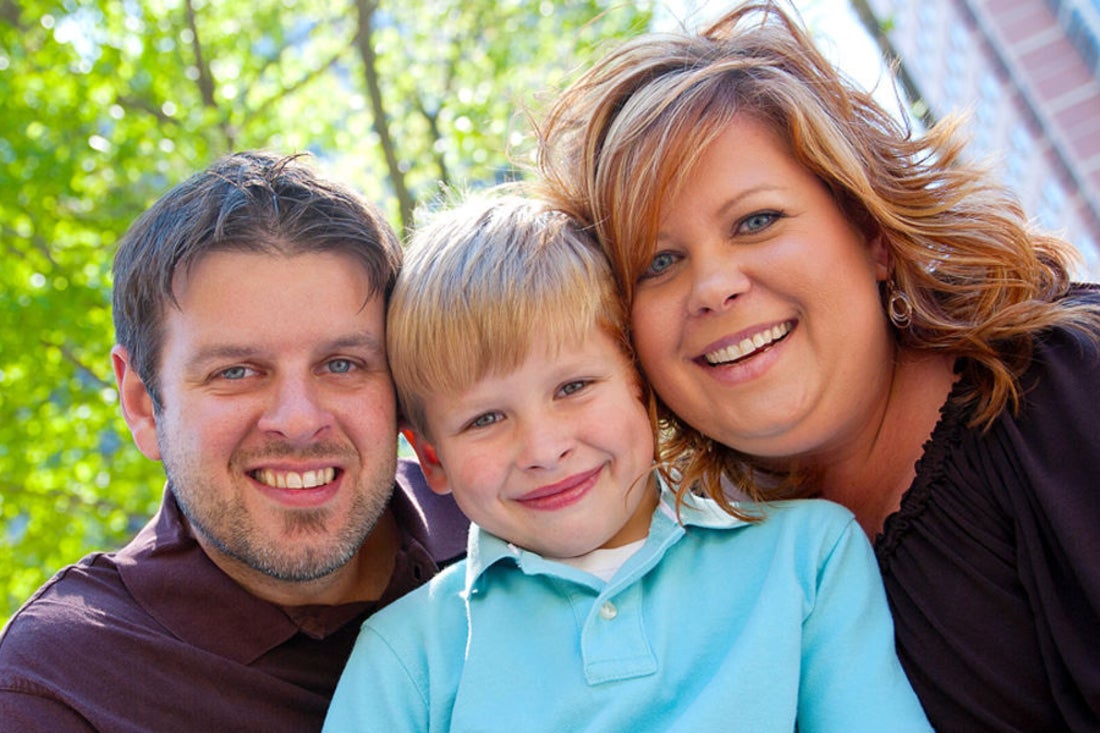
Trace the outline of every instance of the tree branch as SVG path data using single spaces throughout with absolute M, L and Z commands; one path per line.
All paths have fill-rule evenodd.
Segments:
M 406 184 L 405 175 L 399 163 L 382 99 L 376 55 L 373 48 L 373 16 L 378 6 L 377 0 L 355 0 L 358 13 L 358 28 L 356 36 L 356 44 L 363 62 L 365 79 L 373 116 L 373 128 L 379 137 L 389 173 L 390 180 L 399 205 L 400 233 L 403 237 L 412 220 L 414 202 Z
M 300 90 L 337 64 L 344 54 L 341 50 L 328 59 L 324 64 L 310 71 L 298 80 L 282 89 L 276 94 L 262 101 L 250 112 L 246 120 L 264 117 L 269 109 L 279 100 Z
M 214 108 L 218 107 L 214 96 L 215 87 L 211 71 L 205 61 L 197 25 L 196 14 L 193 0 L 185 0 L 187 24 L 192 36 L 192 45 L 198 77 L 197 81 L 204 106 Z
M 69 345 L 53 343 L 43 339 L 39 341 L 43 346 L 57 348 L 65 359 L 75 366 L 79 371 L 83 373 L 100 388 L 111 388 L 115 387 L 115 383 L 102 378 L 83 362 L 73 351 Z

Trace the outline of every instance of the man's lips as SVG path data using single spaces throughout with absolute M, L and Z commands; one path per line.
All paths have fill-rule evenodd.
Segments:
M 603 469 L 602 465 L 594 469 L 568 477 L 560 481 L 537 488 L 515 499 L 529 508 L 542 509 L 558 509 L 574 503 L 584 496 L 595 484 Z
M 766 349 L 786 337 L 794 325 L 794 321 L 786 321 L 771 327 L 761 330 L 732 344 L 712 349 L 704 354 L 697 361 L 704 362 L 711 366 L 719 366 L 734 363 Z
M 285 489 L 311 489 L 326 485 L 334 481 L 338 473 L 338 469 L 332 466 L 303 471 L 282 470 L 267 468 L 256 469 L 249 472 L 250 476 L 260 483 L 274 488 Z

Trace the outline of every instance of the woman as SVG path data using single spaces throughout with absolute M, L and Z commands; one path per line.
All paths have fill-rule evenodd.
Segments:
M 875 544 L 894 616 L 899 653 L 934 726 L 950 730 L 1100 730 L 1100 446 L 1092 392 L 1100 381 L 1100 288 L 1071 284 L 1072 247 L 1031 229 L 1013 196 L 963 159 L 955 123 L 945 123 L 915 138 L 824 59 L 792 16 L 771 2 L 741 6 L 700 34 L 641 37 L 612 52 L 559 96 L 543 125 L 540 163 L 545 183 L 561 205 L 593 224 L 629 304 L 639 361 L 659 396 L 658 409 L 669 439 L 663 448 L 687 479 L 721 502 L 732 484 L 751 496 L 820 495 L 849 506 Z

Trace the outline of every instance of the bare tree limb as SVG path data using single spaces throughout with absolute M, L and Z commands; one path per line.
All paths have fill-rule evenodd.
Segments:
M 344 54 L 342 50 L 332 55 L 324 64 L 310 71 L 293 83 L 283 88 L 276 94 L 262 101 L 251 110 L 247 119 L 263 118 L 269 109 L 279 100 L 296 92 L 303 88 L 337 64 Z
M 198 29 L 194 0 L 185 0 L 187 24 L 192 36 L 192 45 L 197 73 L 197 81 L 204 106 L 213 109 L 219 109 L 215 96 L 215 83 L 212 71 L 204 55 L 203 47 Z M 226 140 L 228 150 L 236 148 L 236 134 L 235 129 L 227 117 L 223 116 L 219 127 Z
M 98 514 L 116 511 L 126 511 L 127 507 L 123 504 L 99 497 L 92 501 L 88 501 L 70 489 L 59 490 L 53 489 L 42 491 L 31 490 L 19 484 L 5 482 L 0 485 L 0 493 L 7 499 L 12 500 L 20 497 L 49 500 L 54 506 L 64 506 L 64 513 L 70 513 L 89 514 L 90 510 Z M 127 516 L 132 520 L 144 520 L 148 516 L 144 513 L 136 514 L 127 511 Z M 14 502 L 18 504 L 23 502 Z
M 355 0 L 358 13 L 358 29 L 356 35 L 356 44 L 363 63 L 365 80 L 373 116 L 372 126 L 379 138 L 393 188 L 399 206 L 400 232 L 402 236 L 411 225 L 414 207 L 414 202 L 406 183 L 405 174 L 400 165 L 382 99 L 376 55 L 373 46 L 373 16 L 378 7 L 378 0 Z
M 215 98 L 215 87 L 213 77 L 204 57 L 203 49 L 198 30 L 195 10 L 193 0 L 185 0 L 187 24 L 192 36 L 192 48 L 195 58 L 195 62 L 198 76 L 197 81 L 204 106 L 216 109 L 217 105 Z
M 908 70 L 890 39 L 886 30 L 879 22 L 866 0 L 849 0 L 850 5 L 867 32 L 878 46 L 881 54 L 890 66 L 895 77 L 898 81 L 910 106 L 910 110 L 918 116 L 922 124 L 929 128 L 936 123 L 935 117 L 920 91 L 919 87 Z
M 20 240 L 27 241 L 35 251 L 41 255 L 49 264 L 52 268 L 56 269 L 60 266 L 54 258 L 46 242 L 42 237 L 37 235 L 27 238 L 22 235 L 9 226 L 4 226 L 0 229 L 7 244 L 7 249 L 10 253 L 18 256 L 23 259 L 26 259 L 26 252 L 15 247 L 11 242 Z
M 116 102 L 125 109 L 141 111 L 152 116 L 162 125 L 178 125 L 179 121 L 164 113 L 162 109 L 147 101 L 131 95 L 119 94 L 116 98 Z
M 102 378 L 83 362 L 73 351 L 69 345 L 53 343 L 43 339 L 39 342 L 45 347 L 59 349 L 63 357 L 89 378 L 100 388 L 113 388 L 115 383 Z

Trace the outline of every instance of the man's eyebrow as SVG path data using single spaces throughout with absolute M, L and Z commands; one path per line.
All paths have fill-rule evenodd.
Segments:
M 200 349 L 185 362 L 185 371 L 192 372 L 202 371 L 212 362 L 232 361 L 245 360 L 253 357 L 259 352 L 255 347 L 226 344 L 224 345 L 213 345 Z
M 364 350 L 383 354 L 385 350 L 382 340 L 372 333 L 363 332 L 342 337 L 326 343 L 321 350 L 330 351 L 340 351 L 349 349 L 358 350 Z
M 231 344 L 214 344 L 201 349 L 185 362 L 185 369 L 189 372 L 203 371 L 213 362 L 229 362 L 253 359 L 266 353 L 263 349 L 255 346 Z M 343 336 L 321 344 L 315 351 L 320 354 L 325 354 L 344 351 L 365 351 L 372 355 L 384 356 L 385 350 L 382 340 L 373 333 L 364 332 Z

